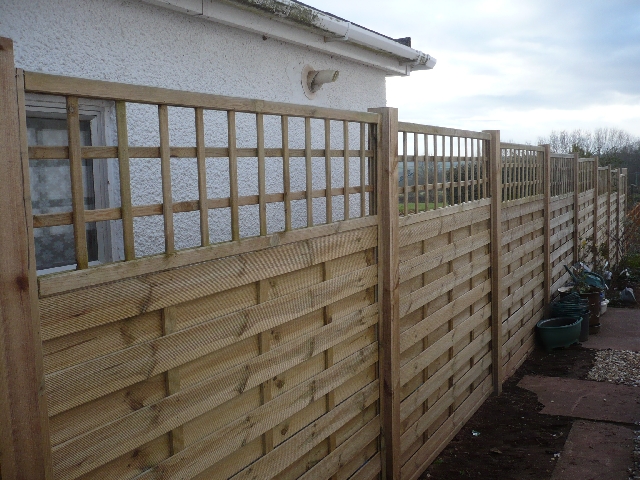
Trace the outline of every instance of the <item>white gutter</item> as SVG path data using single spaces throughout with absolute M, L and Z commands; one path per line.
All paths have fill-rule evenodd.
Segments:
M 432 69 L 436 63 L 436 59 L 427 54 L 397 42 L 389 38 L 295 1 L 289 0 L 141 0 L 149 3 L 247 30 L 336 54 L 382 68 L 392 75 L 408 75 L 411 71 Z M 320 36 L 319 42 L 305 36 L 302 31 L 306 31 Z M 301 34 L 295 34 L 284 25 L 296 27 Z M 343 49 L 334 44 L 352 45 L 352 48 Z M 247 17 L 241 12 L 249 12 L 257 17 Z M 397 62 L 395 68 L 390 62 L 394 57 Z M 225 4 L 234 9 L 237 14 L 225 7 Z M 273 27 L 279 23 L 283 28 Z M 359 48 L 361 53 L 355 53 Z
M 395 56 L 402 58 L 409 64 L 411 70 L 421 70 L 432 69 L 436 63 L 436 59 L 427 54 L 397 42 L 391 39 L 363 28 L 345 20 L 341 20 L 318 11 L 318 16 L 314 19 L 314 23 L 317 27 L 338 37 L 335 39 L 330 37 L 325 38 L 325 41 L 335 41 L 336 39 L 350 42 Z M 252 3 L 252 0 L 234 0 L 238 3 Z M 288 2 L 288 0 L 278 0 L 283 3 Z

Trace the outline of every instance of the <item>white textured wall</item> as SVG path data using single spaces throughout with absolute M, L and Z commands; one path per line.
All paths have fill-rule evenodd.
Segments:
M 385 77 L 382 71 L 236 29 L 132 0 L 1 0 L 0 5 L 0 35 L 13 38 L 17 68 L 48 73 L 268 100 L 364 111 L 368 108 L 385 105 Z M 133 204 L 161 203 L 160 163 L 157 159 L 132 160 Z M 129 108 L 130 145 L 159 145 L 157 110 L 152 106 L 134 105 Z M 162 217 L 136 219 L 136 254 L 143 255 L 163 251 Z M 174 160 L 172 164 L 174 202 L 197 198 L 197 188 L 195 160 Z M 341 70 L 338 82 L 324 87 L 312 102 L 305 97 L 300 86 L 300 71 L 306 63 L 317 69 L 327 68 Z M 170 109 L 170 143 L 175 146 L 196 145 L 192 109 Z M 183 248 L 199 244 L 198 212 L 175 215 L 176 247 Z M 209 197 L 228 196 L 228 172 L 225 158 L 208 161 Z M 224 114 L 209 111 L 205 123 L 207 146 L 225 146 L 227 136 Z M 257 165 L 254 159 L 240 159 L 240 194 L 256 194 Z M 255 116 L 238 114 L 238 146 L 255 147 Z M 212 241 L 226 240 L 230 234 L 229 211 L 211 211 Z M 281 160 L 273 158 L 268 165 L 267 192 L 282 192 Z M 243 236 L 258 234 L 257 208 L 244 207 L 241 222 Z M 274 117 L 266 117 L 266 147 L 280 147 L 280 122 Z M 281 231 L 283 223 L 281 206 L 269 205 L 269 231 Z M 302 122 L 297 119 L 290 126 L 291 148 L 303 148 Z M 292 165 L 293 189 L 305 189 L 304 166 L 294 160 Z M 342 148 L 342 125 L 332 122 L 332 148 Z M 322 122 L 314 122 L 314 148 L 324 148 Z M 294 226 L 303 226 L 306 221 L 304 205 L 296 205 L 294 209 Z M 314 164 L 314 188 L 324 188 L 324 168 Z M 333 187 L 342 186 L 341 159 L 335 159 Z M 357 129 L 353 125 L 350 144 L 353 149 L 358 147 Z M 322 200 L 317 207 L 318 223 L 324 223 Z M 335 218 L 342 216 L 340 199 L 335 198 Z M 114 129 L 113 112 L 107 112 L 107 129 Z M 352 172 L 351 185 L 359 184 L 357 169 Z M 115 141 L 114 131 L 106 133 L 107 142 Z M 117 184 L 111 186 L 117 196 Z

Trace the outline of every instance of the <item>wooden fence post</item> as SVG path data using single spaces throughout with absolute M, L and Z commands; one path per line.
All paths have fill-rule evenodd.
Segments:
M 611 169 L 611 165 L 608 165 L 607 168 L 607 204 L 607 233 L 606 242 L 608 258 L 611 264 L 612 259 L 611 254 L 611 225 L 612 221 L 611 200 L 612 187 L 611 176 L 612 171 Z
M 501 233 L 502 223 L 501 211 L 502 197 L 502 165 L 500 135 L 500 130 L 484 131 L 490 134 L 489 147 L 490 177 L 491 199 L 490 221 L 491 231 L 491 299 L 492 353 L 492 372 L 494 393 L 498 395 L 502 393 L 502 385 L 504 378 L 502 351 L 503 342 L 502 329 L 502 237 Z
M 619 177 L 618 192 L 618 237 L 620 261 L 625 253 L 624 224 L 624 222 L 620 223 L 620 215 L 623 214 L 626 218 L 627 190 L 628 177 L 627 168 L 621 168 L 621 176 Z M 622 195 L 624 195 L 624 202 L 623 204 Z
M 579 246 L 580 242 L 579 237 L 579 218 L 580 214 L 579 201 L 580 190 L 579 173 L 580 166 L 578 153 L 574 153 L 574 165 L 573 180 L 574 188 L 573 209 L 574 213 L 573 232 L 573 241 L 574 263 L 579 262 Z
M 400 442 L 400 397 L 401 393 L 400 376 L 399 306 L 399 229 L 397 144 L 398 140 L 398 110 L 394 108 L 378 108 L 368 110 L 382 115 L 377 130 L 376 154 L 377 158 L 377 177 L 378 183 L 375 187 L 377 194 L 378 236 L 378 298 L 380 310 L 379 325 L 379 358 L 381 387 L 380 402 L 383 431 L 384 450 L 382 454 L 384 475 L 387 480 L 400 478 L 401 455 Z
M 543 265 L 544 279 L 544 310 L 548 309 L 550 303 L 551 295 L 551 230 L 550 226 L 551 218 L 550 204 L 551 196 L 551 155 L 550 144 L 544 145 L 543 169 L 544 193 L 544 261 Z
M 594 191 L 593 230 L 593 245 L 597 252 L 598 244 L 598 220 L 599 210 L 598 206 L 599 202 L 599 159 L 596 155 L 594 158 Z M 595 258 L 592 259 L 595 261 Z
M 0 37 L 0 156 L 0 284 L 0 432 L 0 461 L 1 475 L 4 480 L 21 478 L 28 479 L 52 478 L 51 459 L 39 323 L 35 254 L 30 234 L 32 229 L 30 192 L 25 190 L 24 185 L 28 185 L 28 161 L 23 162 L 21 147 L 26 141 L 26 132 L 20 130 L 18 94 L 23 91 L 17 88 L 12 40 Z

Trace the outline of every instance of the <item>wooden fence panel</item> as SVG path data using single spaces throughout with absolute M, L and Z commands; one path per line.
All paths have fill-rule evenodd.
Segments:
M 550 268 L 551 272 L 550 281 L 550 290 L 552 294 L 570 278 L 565 266 L 572 266 L 579 258 L 578 253 L 575 249 L 576 245 L 575 238 L 576 228 L 575 224 L 577 214 L 575 198 L 576 187 L 575 180 L 578 176 L 575 171 L 576 165 L 576 157 L 567 155 L 559 156 L 552 154 L 551 159 L 552 170 L 551 179 L 558 178 L 566 178 L 565 181 L 552 181 L 552 196 L 550 200 Z
M 381 422 L 379 396 L 378 220 L 367 207 L 350 210 L 350 197 L 361 197 L 357 205 L 371 205 L 372 179 L 362 165 L 374 160 L 373 137 L 363 137 L 379 128 L 378 114 L 360 114 L 270 105 L 239 104 L 235 107 L 256 114 L 257 149 L 238 149 L 235 112 L 224 98 L 167 91 L 161 104 L 152 89 L 122 88 L 100 82 L 80 81 L 72 89 L 64 79 L 28 74 L 26 83 L 33 91 L 62 93 L 70 99 L 69 115 L 77 120 L 78 95 L 117 101 L 119 147 L 85 147 L 70 133 L 70 146 L 29 147 L 30 158 L 71 158 L 72 174 L 83 158 L 119 158 L 123 205 L 100 212 L 88 210 L 77 200 L 70 212 L 34 216 L 38 228 L 74 224 L 79 269 L 39 277 L 43 358 L 54 478 L 64 479 L 89 478 L 299 478 L 344 478 L 361 469 L 371 477 L 381 474 Z M 125 262 L 87 267 L 85 222 L 122 220 Z M 132 205 L 128 166 L 132 158 L 155 157 L 162 163 L 162 204 L 144 206 Z M 344 184 L 315 190 L 308 174 L 306 191 L 291 193 L 286 168 L 292 156 L 305 157 L 307 163 L 321 157 L 329 177 L 336 156 L 345 167 Z M 158 104 L 159 148 L 128 145 L 126 111 L 131 101 Z M 136 258 L 131 223 L 140 216 L 159 215 L 164 221 L 165 255 Z M 171 167 L 174 158 L 198 158 L 198 199 L 181 203 L 173 201 Z M 186 105 L 195 110 L 196 147 L 171 146 L 169 109 Z M 228 157 L 230 192 L 227 199 L 207 199 L 206 159 Z M 229 145 L 214 149 L 204 143 L 205 109 L 227 110 Z M 176 251 L 177 213 L 199 211 L 200 248 Z M 230 207 L 232 243 L 210 245 L 208 210 Z M 239 195 L 237 158 L 255 158 L 259 193 L 255 198 Z M 266 193 L 265 158 L 281 158 L 284 170 L 281 193 Z M 265 149 L 264 116 L 281 114 L 283 148 Z M 287 127 L 290 116 L 305 118 L 307 140 L 304 152 L 289 148 Z M 260 236 L 242 239 L 242 205 L 258 206 Z M 307 201 L 308 228 L 292 231 L 290 200 Z M 325 150 L 310 149 L 310 118 L 324 115 Z M 285 203 L 285 232 L 274 231 L 265 212 L 269 203 Z M 333 125 L 329 119 L 339 120 L 344 147 L 336 150 L 329 138 Z M 313 216 L 317 197 L 326 200 L 325 225 Z M 330 204 L 335 195 L 349 208 L 338 220 Z M 361 135 L 358 149 L 350 149 L 350 126 Z M 364 183 L 353 187 L 348 170 L 358 163 L 353 177 Z
M 467 204 L 447 207 L 402 218 L 400 232 L 400 328 L 401 429 L 402 478 L 414 478 L 433 458 L 434 452 L 440 451 L 461 425 L 457 418 L 473 412 L 479 402 L 491 392 L 491 340 L 490 225 L 489 220 L 490 206 L 488 199 Z M 466 214 L 460 215 L 464 207 Z
M 502 326 L 501 365 L 505 377 L 510 376 L 524 360 L 533 347 L 535 339 L 534 332 L 535 323 L 543 316 L 544 292 L 545 209 L 547 204 L 544 200 L 544 148 L 506 144 L 502 143 L 502 175 L 503 179 L 501 219 L 501 246 L 502 264 L 500 274 L 502 278 L 501 292 Z
M 488 133 L 467 132 L 401 123 L 399 161 L 402 166 L 399 195 L 400 224 L 399 247 L 400 271 L 400 297 L 401 469 L 401 478 L 417 478 L 426 467 L 492 391 L 490 248 L 491 244 L 488 154 L 486 143 L 490 137 Z M 406 196 L 416 191 L 425 191 L 424 206 L 406 209 L 413 204 Z M 407 137 L 413 138 L 413 155 L 409 154 Z M 425 177 L 415 180 L 422 170 Z

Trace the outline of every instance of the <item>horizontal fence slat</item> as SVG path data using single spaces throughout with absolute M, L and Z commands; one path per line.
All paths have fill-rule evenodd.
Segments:
M 527 201 L 515 204 L 508 202 L 502 205 L 502 220 L 503 222 L 511 220 L 530 214 L 544 210 L 544 202 L 540 195 L 540 197 L 533 197 L 533 199 L 523 199 Z
M 282 471 L 286 465 L 286 459 L 305 453 L 340 427 L 350 419 L 355 416 L 378 399 L 379 390 L 378 381 L 376 381 L 337 406 L 331 411 L 302 430 L 290 439 L 232 478 L 236 480 L 248 480 L 256 478 L 267 478 Z
M 544 147 L 524 144 L 519 144 L 504 142 L 500 142 L 500 147 L 503 149 L 521 150 L 533 152 L 544 152 Z
M 330 244 L 349 232 L 363 230 L 350 240 L 358 245 L 371 243 L 371 247 L 375 246 L 377 235 L 377 217 L 365 217 L 356 219 L 287 232 L 276 233 L 270 236 L 241 239 L 240 241 L 180 251 L 171 256 L 159 255 L 137 259 L 133 261 L 108 264 L 82 271 L 72 271 L 43 276 L 38 278 L 40 298 L 47 297 L 88 287 L 178 268 L 200 263 L 221 259 L 225 257 L 246 255 L 273 247 L 277 249 L 300 242 L 306 243 L 308 248 L 314 249 L 324 245 L 321 249 L 326 250 Z M 309 255 L 304 255 L 300 268 L 311 265 Z M 319 253 L 312 256 L 320 263 L 332 259 L 329 257 L 317 258 Z M 269 277 L 263 271 L 255 281 Z M 329 237 L 323 241 L 321 237 Z M 265 255 L 264 251 L 259 255 Z
M 504 338 L 508 338 L 508 332 L 514 328 L 524 319 L 525 315 L 532 311 L 533 307 L 544 300 L 544 292 L 542 291 L 538 293 L 508 318 L 503 322 L 503 332 Z
M 61 213 L 33 215 L 34 228 L 38 228 L 72 224 L 72 212 L 65 212 Z M 120 207 L 94 210 L 85 210 L 85 223 L 122 219 Z M 132 217 L 163 215 L 163 204 L 152 204 L 150 205 L 140 205 L 132 206 Z M 200 210 L 199 200 L 176 202 L 171 205 L 171 212 L 176 213 L 191 212 Z M 231 204 L 230 197 L 224 198 L 214 198 L 206 200 L 206 209 L 229 208 Z M 238 206 L 259 205 L 260 201 L 259 195 L 238 196 Z M 265 203 L 284 203 L 284 194 L 280 193 L 264 194 Z M 362 192 L 373 192 L 373 186 L 349 186 L 346 194 L 358 194 Z M 300 200 L 306 198 L 306 191 L 290 192 L 290 200 Z M 326 196 L 326 189 L 312 190 L 311 198 L 322 198 Z M 331 188 L 331 196 L 344 196 L 344 187 Z
M 534 271 L 538 268 L 542 267 L 544 263 L 544 258 L 541 256 L 534 256 L 533 258 L 524 264 L 503 277 L 502 286 L 504 291 L 511 287 L 518 282 L 527 275 Z
M 347 463 L 356 455 L 368 444 L 379 436 L 381 427 L 380 422 L 380 416 L 376 417 L 359 430 L 318 463 L 301 476 L 298 480 L 315 480 L 321 478 L 329 478 L 338 471 L 343 465 Z
M 364 247 L 352 238 L 345 237 L 346 243 L 340 248 L 339 244 L 333 243 L 333 248 L 328 245 L 316 245 L 316 251 L 308 245 L 295 244 L 278 249 L 271 249 L 243 256 L 237 256 L 150 275 L 76 291 L 41 300 L 43 339 L 49 339 L 181 303 L 274 276 L 280 275 L 314 265 L 342 256 L 371 247 Z M 370 267 L 361 273 L 356 273 L 352 281 L 370 286 L 372 276 Z M 374 231 L 371 239 L 376 239 Z
M 404 226 L 400 228 L 399 237 L 399 246 L 403 247 L 419 241 L 427 240 L 436 236 L 489 219 L 490 211 L 489 205 L 483 205 L 483 206 L 472 210 L 464 211 L 457 215 L 444 215 L 435 219 Z M 442 208 L 443 211 L 449 208 L 456 208 L 454 207 Z
M 537 249 L 543 247 L 544 243 L 544 237 L 540 236 L 534 238 L 526 243 L 508 252 L 503 254 L 503 265 L 507 266 L 517 261 L 521 258 L 527 253 L 533 252 Z
M 30 72 L 25 72 L 25 91 L 36 93 L 67 96 L 72 95 L 82 98 L 90 98 L 110 100 L 121 100 L 129 102 L 187 107 L 201 107 L 206 109 L 225 110 L 240 112 L 320 118 L 358 122 L 377 123 L 380 115 L 374 113 L 349 111 L 318 107 L 305 106 L 267 101 L 174 90 L 162 88 L 77 78 Z
M 399 227 L 408 227 L 411 225 L 434 220 L 454 215 L 484 207 L 490 205 L 490 199 L 482 199 L 449 206 L 442 208 L 427 211 L 416 214 L 401 217 L 399 220 Z M 438 185 L 442 185 L 439 182 Z
M 543 228 L 544 226 L 544 218 L 535 219 L 535 220 L 502 232 L 502 246 L 508 245 L 510 243 Z
M 68 147 L 60 146 L 30 146 L 28 151 L 30 160 L 56 160 L 69 158 Z M 118 146 L 82 146 L 80 156 L 84 159 L 109 159 L 118 157 Z M 160 159 L 160 147 L 142 147 L 128 146 L 129 158 Z M 197 147 L 181 147 L 173 146 L 169 148 L 171 158 L 182 159 L 190 159 L 197 158 Z M 204 154 L 205 158 L 228 158 L 230 149 L 223 147 L 204 147 Z M 332 149 L 328 150 L 322 149 L 311 149 L 311 157 L 324 157 L 328 154 L 332 157 L 340 157 L 344 156 L 344 150 Z M 258 158 L 257 148 L 236 148 L 236 158 Z M 265 158 L 283 158 L 283 148 L 264 148 Z M 346 153 L 348 157 L 360 158 L 363 153 L 365 157 L 373 157 L 373 151 L 349 149 Z M 288 149 L 289 157 L 305 157 L 305 149 Z
M 432 407 L 403 433 L 401 441 L 402 445 L 402 450 L 404 451 L 425 432 L 440 415 L 453 404 L 455 400 L 471 383 L 475 382 L 480 374 L 491 366 L 491 354 L 486 354 L 482 359 L 471 368 L 443 395 L 438 399 Z
M 398 122 L 398 128 L 399 132 L 417 133 L 432 135 L 450 136 L 468 138 L 485 140 L 489 140 L 490 136 L 488 133 L 464 130 L 459 129 L 433 126 L 404 122 Z

